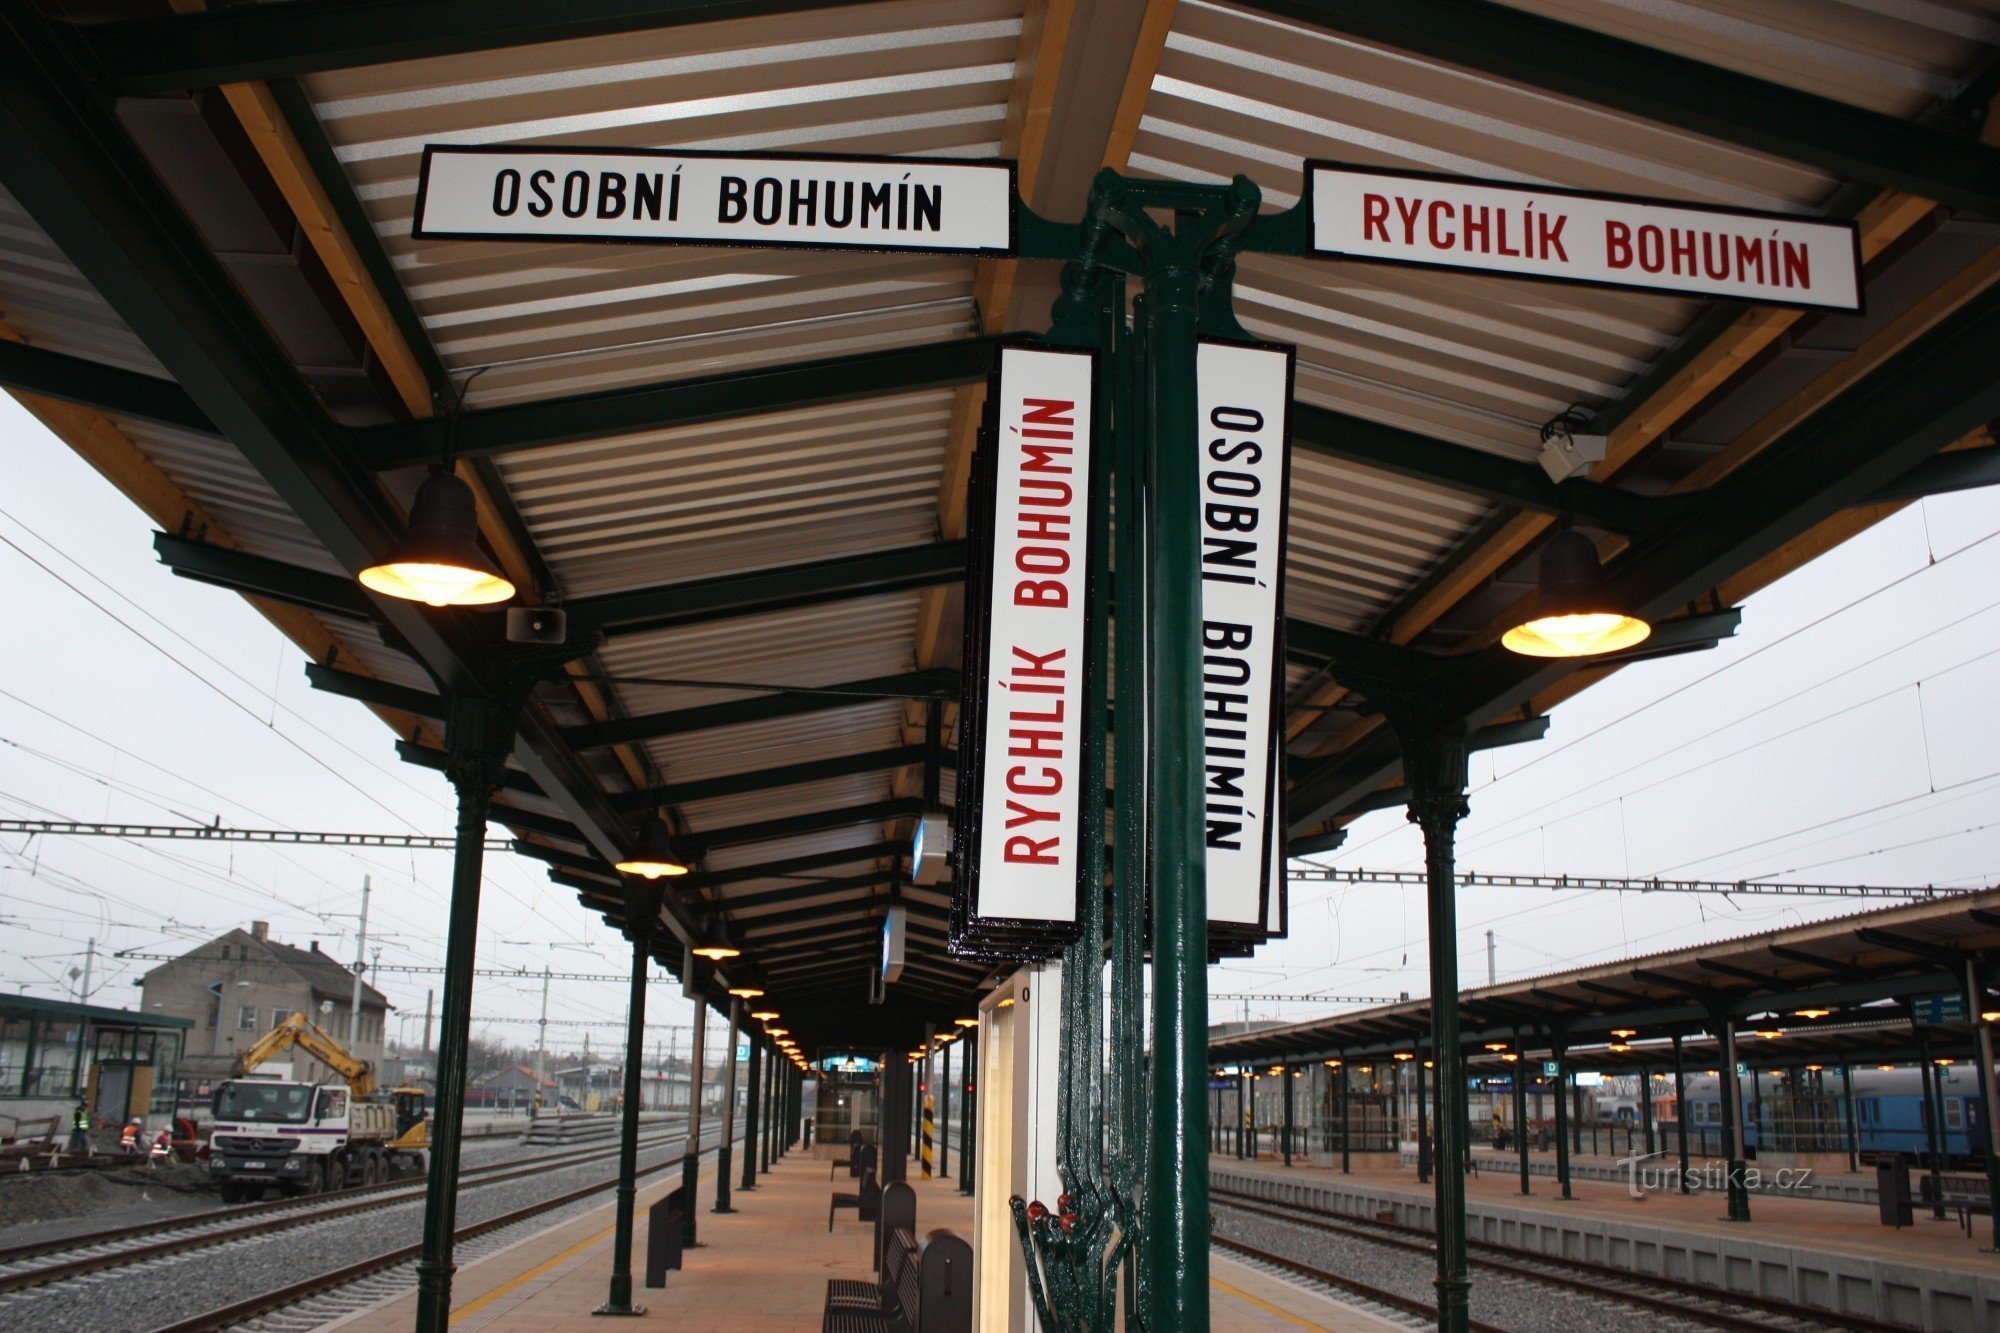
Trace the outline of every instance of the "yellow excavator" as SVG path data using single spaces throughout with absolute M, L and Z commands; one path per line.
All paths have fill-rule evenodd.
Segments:
M 216 1086 L 208 1168 L 226 1203 L 256 1198 L 272 1185 L 287 1194 L 305 1194 L 422 1174 L 431 1135 L 423 1090 L 405 1085 L 379 1095 L 372 1063 L 356 1057 L 303 1013 L 294 1013 L 237 1057 L 234 1077 Z M 344 1088 L 248 1077 L 253 1069 L 297 1046 L 341 1076 Z

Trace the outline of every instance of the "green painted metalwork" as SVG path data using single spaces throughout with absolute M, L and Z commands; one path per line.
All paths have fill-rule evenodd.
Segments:
M 638 1316 L 645 1310 L 632 1304 L 633 1285 L 631 1264 L 636 1190 L 637 1147 L 643 1066 L 648 969 L 651 963 L 652 932 L 665 887 L 657 882 L 633 878 L 629 883 L 626 931 L 633 947 L 628 1000 L 627 1035 L 622 1095 L 618 1183 L 615 1192 L 612 1262 L 607 1301 L 593 1313 L 614 1316 Z
M 1306 402 L 1294 402 L 1292 409 L 1292 439 L 1300 448 L 1540 513 L 1570 516 L 1587 525 L 1625 533 L 1642 532 L 1667 518 L 1681 503 L 1680 497 L 1648 497 L 1577 477 L 1557 484 L 1537 464 L 1516 462 L 1485 450 L 1456 444 Z
M 718 1151 L 714 1213 L 727 1214 L 735 1211 L 731 1205 L 732 1142 L 735 1129 L 735 1110 L 737 1086 L 736 1053 L 744 1012 L 743 1000 L 732 996 L 729 1006 L 729 1018 L 727 1038 L 724 1050 L 725 1083 L 721 1109 L 722 1125 Z
M 1468 737 L 1464 726 L 1392 709 L 1387 715 L 1404 753 L 1404 768 L 1410 789 L 1408 816 L 1423 832 L 1426 854 L 1431 1029 L 1430 1054 L 1435 1066 L 1435 1152 L 1432 1157 L 1437 1241 L 1437 1291 L 1438 1327 L 1451 1333 L 1463 1333 L 1469 1326 L 1470 1280 L 1466 1254 L 1464 1163 L 1467 1151 L 1466 1089 L 1457 999 L 1459 994 L 1454 843 L 1457 824 L 1466 815 Z M 1423 1065 L 1417 1062 L 1418 1114 L 1423 1117 Z
M 918 589 L 962 580 L 966 555 L 965 541 L 953 540 L 894 550 L 820 560 L 790 566 L 574 599 L 565 604 L 572 632 L 601 631 L 610 636 L 656 632 L 660 630 L 841 600 Z
M 598 748 L 778 718 L 857 706 L 884 699 L 926 699 L 946 697 L 958 690 L 960 674 L 953 669 L 933 669 L 822 686 L 810 691 L 777 691 L 754 698 L 631 717 L 572 727 L 565 733 L 578 749 Z
M 746 1192 L 756 1190 L 762 1087 L 763 1079 L 761 1074 L 762 1052 L 759 1042 L 752 1035 L 748 1061 L 743 1131 L 743 1156 L 739 1189 Z
M 490 458 L 525 449 L 542 448 L 641 430 L 656 430 L 823 405 L 883 394 L 974 383 L 991 373 L 1000 337 L 977 337 L 722 373 L 642 386 L 468 411 L 460 417 L 453 446 L 461 457 Z M 349 436 L 358 458 L 378 471 L 422 465 L 443 455 L 447 427 L 439 420 L 356 428 Z
M 197 434 L 216 435 L 216 427 L 187 394 L 174 383 L 153 376 L 17 342 L 0 340 L 0 386 L 84 406 L 123 417 L 154 423 Z

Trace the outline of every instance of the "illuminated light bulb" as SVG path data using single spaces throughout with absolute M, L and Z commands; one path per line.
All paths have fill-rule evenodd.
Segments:
M 366 589 L 383 595 L 436 607 L 486 605 L 505 601 L 515 595 L 515 585 L 503 576 L 478 545 L 476 508 L 470 488 L 456 476 L 443 472 L 430 476 L 418 490 L 404 535 L 383 562 L 363 569 L 356 578 Z
M 1651 625 L 1616 608 L 1606 590 L 1595 545 L 1582 533 L 1567 529 L 1552 537 L 1542 551 L 1538 593 L 1528 618 L 1502 635 L 1502 646 L 1521 655 L 1549 658 L 1568 658 L 1606 654 L 1633 647 L 1651 636 Z

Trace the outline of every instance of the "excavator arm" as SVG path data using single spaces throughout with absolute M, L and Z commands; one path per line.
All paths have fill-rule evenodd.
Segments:
M 375 1090 L 375 1074 L 371 1063 L 353 1056 L 329 1034 L 308 1019 L 304 1013 L 295 1012 L 238 1057 L 235 1072 L 239 1077 L 294 1046 L 301 1048 L 341 1076 L 347 1082 L 351 1095 L 357 1098 L 368 1098 Z

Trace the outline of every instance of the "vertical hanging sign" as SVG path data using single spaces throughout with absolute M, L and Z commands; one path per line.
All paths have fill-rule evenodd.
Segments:
M 1294 349 L 1203 340 L 1196 366 L 1201 480 L 1202 661 L 1204 750 L 1203 791 L 1208 920 L 1218 943 L 1258 941 L 1283 931 L 1283 583 L 1289 465 L 1289 410 L 1292 394 Z
M 954 953 L 1021 958 L 1046 956 L 1078 932 L 1084 801 L 1103 798 L 1082 790 L 1086 699 L 1088 590 L 1094 353 L 1008 345 L 1001 350 L 973 485 L 965 665 L 968 693 L 964 715 L 951 944 Z

